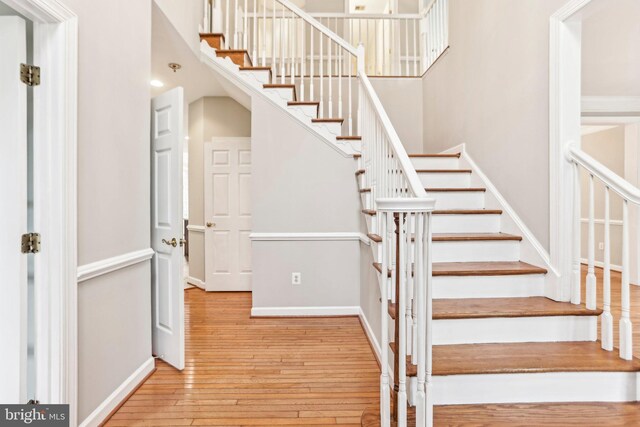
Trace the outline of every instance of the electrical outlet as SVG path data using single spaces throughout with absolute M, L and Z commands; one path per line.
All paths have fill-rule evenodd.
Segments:
M 301 285 L 301 273 L 299 272 L 295 272 L 293 273 L 292 274 L 292 281 L 291 279 L 292 285 Z
M 598 248 L 600 249 L 598 250 L 604 250 L 604 244 L 603 242 L 599 242 Z

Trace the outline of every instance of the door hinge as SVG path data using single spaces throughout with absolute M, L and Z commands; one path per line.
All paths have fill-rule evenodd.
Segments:
M 21 245 L 21 252 L 25 254 L 36 253 L 40 252 L 41 244 L 41 238 L 40 234 L 36 233 L 28 233 L 23 235 L 22 234 Z
M 20 64 L 20 78 L 22 82 L 29 86 L 39 86 L 41 81 L 40 76 L 40 67 L 32 65 L 26 64 Z

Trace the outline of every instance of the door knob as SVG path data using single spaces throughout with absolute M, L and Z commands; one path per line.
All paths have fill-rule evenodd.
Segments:
M 215 223 L 207 222 L 206 224 L 207 228 L 211 228 L 216 226 L 216 224 Z
M 162 239 L 162 243 L 166 244 L 166 245 L 174 247 L 174 248 L 177 247 L 178 243 L 176 239 L 177 238 L 172 238 L 171 241 L 167 241 L 166 239 Z
M 186 243 L 187 242 L 186 239 L 182 238 L 179 241 L 180 248 L 181 247 L 183 247 Z

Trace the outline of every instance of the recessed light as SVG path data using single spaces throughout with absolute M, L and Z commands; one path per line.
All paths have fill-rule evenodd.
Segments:
M 157 80 L 151 80 L 150 84 L 154 87 L 163 87 L 164 85 L 165 84 L 161 81 Z

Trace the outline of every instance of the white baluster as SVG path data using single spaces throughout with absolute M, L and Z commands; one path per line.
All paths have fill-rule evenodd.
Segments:
M 322 33 L 319 33 L 320 56 L 319 59 L 319 82 L 320 86 L 319 91 L 319 114 L 320 112 L 319 118 L 324 118 L 324 64 L 323 47 L 324 43 L 322 39 Z
M 425 377 L 426 387 L 426 412 L 427 426 L 431 427 L 433 423 L 433 403 L 432 380 L 432 369 L 433 357 L 432 353 L 433 345 L 433 310 L 432 303 L 433 299 L 432 278 L 432 214 L 430 211 L 427 215 L 425 239 L 423 244 L 426 255 L 426 274 L 426 308 L 425 312 L 426 322 L 426 357 Z
M 315 98 L 314 89 L 314 66 L 315 68 L 314 59 L 315 54 L 314 37 L 315 29 L 312 27 L 310 27 L 310 72 L 310 92 L 309 99 L 313 102 Z
M 581 250 L 580 241 L 581 214 L 580 193 L 580 172 L 577 164 L 574 164 L 574 201 L 573 212 L 574 220 L 573 225 L 574 229 L 573 254 L 573 265 L 571 301 L 574 304 L 581 304 L 581 275 L 580 266 L 581 258 L 580 254 Z
M 594 177 L 591 173 L 589 176 L 589 203 L 588 244 L 588 270 L 586 280 L 586 305 L 587 309 L 594 310 L 596 309 L 596 279 L 594 266 L 595 250 L 594 203 Z
M 630 317 L 630 294 L 629 271 L 630 267 L 629 260 L 629 209 L 627 200 L 623 200 L 623 228 L 622 247 L 622 269 L 621 294 L 622 312 L 620 322 L 620 358 L 627 360 L 631 360 L 633 355 L 632 338 L 632 325 Z
M 272 13 L 272 24 L 271 28 L 272 44 L 272 60 L 271 64 L 272 70 L 272 81 L 275 82 L 277 81 L 277 74 L 276 51 L 276 4 L 275 0 L 273 0 L 272 4 L 273 8 Z
M 288 30 L 289 40 L 290 62 L 289 66 L 290 74 L 290 84 L 295 84 L 295 54 L 296 50 L 295 49 L 296 45 L 295 22 L 295 18 L 292 13 L 292 17 L 288 19 Z
M 328 117 L 332 118 L 336 117 L 333 111 L 332 84 L 332 77 L 334 70 L 333 71 L 332 51 L 332 47 L 333 41 L 327 36 L 328 48 Z
M 267 33 L 266 29 L 267 25 L 266 5 L 267 0 L 263 0 L 262 5 L 263 5 L 262 22 L 262 38 L 261 42 L 262 50 L 261 66 L 266 67 L 266 61 Z
M 285 44 L 286 34 L 284 26 L 285 26 L 285 9 L 283 6 L 282 10 L 282 14 L 280 22 L 280 51 L 281 73 L 281 84 L 285 83 L 286 66 L 285 61 Z
M 406 427 L 407 409 L 406 367 L 406 341 L 407 334 L 405 318 L 406 314 L 407 283 L 406 270 L 406 261 L 407 253 L 405 244 L 406 236 L 406 229 L 404 225 L 405 213 L 399 214 L 399 239 L 400 243 L 399 247 L 400 277 L 399 296 L 396 307 L 398 311 L 397 315 L 399 326 L 399 335 L 396 339 L 396 350 L 399 361 L 398 366 L 398 388 L 397 403 L 398 427 Z
M 427 322 L 426 317 L 426 290 L 424 285 L 425 281 L 424 244 L 425 224 L 426 214 L 419 214 L 417 222 L 415 240 L 415 245 L 417 249 L 415 272 L 417 285 L 416 293 L 417 309 L 417 382 L 416 413 L 416 426 L 426 426 L 426 392 L 425 388 L 426 364 L 426 326 Z
M 338 117 L 343 119 L 343 107 L 342 86 L 342 59 L 344 55 L 344 51 L 338 46 L 335 46 L 339 53 L 338 54 Z
M 389 270 L 389 245 L 391 233 L 387 231 L 393 226 L 388 212 L 381 213 L 383 220 L 381 231 L 381 235 L 384 239 L 382 243 L 383 247 L 381 265 L 382 263 L 382 274 L 380 275 L 381 289 L 381 347 L 381 362 L 380 393 L 381 403 L 380 408 L 381 426 L 390 427 L 390 409 L 391 405 L 390 392 L 390 381 L 388 369 L 389 363 L 389 341 L 388 336 L 389 332 L 388 319 L 388 292 L 389 283 L 386 272 Z
M 613 320 L 610 307 L 611 303 L 610 253 L 610 191 L 609 187 L 605 187 L 605 200 L 604 247 L 604 260 L 603 283 L 603 313 L 601 316 L 601 334 L 602 348 L 608 351 L 613 351 Z
M 348 113 L 349 115 L 348 120 L 349 132 L 349 136 L 354 136 L 353 122 L 352 113 L 352 59 L 351 54 L 347 53 L 347 57 L 349 61 L 348 70 Z
M 230 4 L 229 0 L 226 0 L 225 19 L 225 49 L 229 50 L 229 47 L 230 39 L 232 35 L 230 27 Z
M 404 19 L 405 29 L 405 75 L 408 76 L 410 75 L 409 64 L 409 23 L 408 19 Z
M 238 49 L 238 30 L 239 32 L 238 25 L 238 19 L 239 13 L 238 4 L 238 0 L 234 0 L 234 32 L 233 47 L 234 49 Z
M 257 4 L 258 0 L 253 0 L 253 36 L 252 57 L 257 65 L 259 63 L 258 50 L 258 26 L 257 21 L 258 23 L 257 9 L 258 5 Z
M 417 36 L 418 38 L 416 26 L 417 27 L 416 19 L 413 19 L 413 55 L 412 55 L 414 67 L 414 76 L 418 76 L 419 75 L 418 70 L 418 62 L 417 57 L 418 57 Z
M 305 91 L 306 57 L 306 33 L 305 28 L 306 30 L 305 22 L 301 20 L 300 25 L 301 23 L 301 41 L 302 45 L 301 60 L 301 91 L 300 89 L 301 95 L 301 101 L 305 102 Z
M 244 0 L 244 9 L 242 10 L 243 30 L 243 49 L 248 51 L 249 53 L 248 40 L 248 0 Z M 252 58 L 255 58 L 255 54 L 254 57 Z

